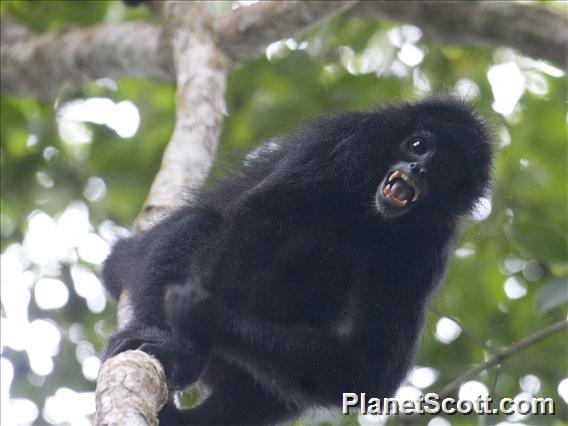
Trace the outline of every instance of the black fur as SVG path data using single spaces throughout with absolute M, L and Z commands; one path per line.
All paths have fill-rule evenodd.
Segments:
M 197 205 L 184 207 L 151 229 L 117 243 L 102 272 L 107 287 L 115 295 L 124 288 L 130 294 L 136 320 L 109 340 L 106 356 L 139 347 L 162 360 L 171 385 L 180 389 L 199 379 L 213 390 L 210 396 L 194 409 L 179 411 L 169 406 L 160 414 L 163 423 L 199 425 L 266 425 L 297 416 L 307 407 L 340 405 L 343 392 L 364 392 L 374 397 L 392 396 L 412 365 L 428 299 L 443 275 L 459 217 L 470 211 L 489 183 L 491 149 L 487 127 L 466 104 L 454 99 L 432 99 L 412 104 L 389 105 L 373 112 L 354 112 L 313 121 L 291 137 L 265 146 L 249 155 L 239 173 L 202 195 Z M 418 201 L 396 208 L 382 192 L 387 179 L 395 169 L 405 174 L 423 191 Z

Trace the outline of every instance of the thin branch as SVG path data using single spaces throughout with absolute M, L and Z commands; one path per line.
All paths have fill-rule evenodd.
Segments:
M 514 355 L 534 345 L 543 339 L 564 329 L 568 328 L 568 320 L 561 320 L 525 338 L 505 349 L 496 353 L 493 357 L 481 364 L 469 370 L 445 386 L 438 394 L 442 398 L 446 396 L 460 386 L 464 382 L 474 377 L 481 372 L 500 364 L 505 360 Z
M 161 29 L 153 25 L 144 23 L 125 23 L 103 24 L 84 29 L 70 28 L 41 35 L 36 35 L 7 16 L 1 15 L 1 42 L 0 46 L 1 70 L 0 86 L 2 90 L 15 95 L 30 96 L 40 99 L 49 99 L 65 82 L 75 85 L 105 77 L 130 76 L 163 81 L 174 80 L 173 64 L 169 47 Z
M 474 344 L 480 347 L 493 355 L 497 350 L 488 345 L 472 333 L 468 331 L 461 321 L 457 318 L 449 315 L 444 314 L 437 309 L 433 306 L 429 306 L 430 311 L 440 318 L 445 318 L 443 317 L 449 318 L 457 324 L 458 324 L 461 329 L 463 335 Z
M 494 377 L 490 391 L 490 395 L 493 395 L 495 398 L 496 392 L 496 390 L 499 378 L 502 368 L 502 364 L 498 364 L 495 369 L 495 372 Z

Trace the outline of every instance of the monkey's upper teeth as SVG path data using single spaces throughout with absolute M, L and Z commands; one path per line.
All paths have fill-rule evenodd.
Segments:
M 383 187 L 383 193 L 389 201 L 397 207 L 405 207 L 408 203 L 417 201 L 421 194 L 421 191 L 417 184 L 409 177 L 400 171 L 396 170 L 389 175 L 387 184 Z M 400 185 L 394 191 L 394 186 L 397 185 L 397 181 L 402 181 L 412 189 L 411 198 L 400 197 L 402 194 Z
M 408 201 L 409 200 L 400 200 L 394 196 L 391 192 L 391 190 L 390 185 L 388 185 L 383 188 L 383 192 L 385 196 L 385 197 L 389 202 L 390 203 L 396 207 L 400 208 L 405 207 Z
M 417 201 L 420 195 L 421 195 L 421 190 L 416 187 L 414 187 L 415 193 L 413 198 L 412 201 L 413 202 Z
M 400 177 L 414 189 L 416 193 L 417 187 L 413 180 L 411 179 L 407 176 L 401 173 L 400 172 Z
M 389 177 L 389 182 L 390 182 L 397 178 L 403 178 L 404 175 L 399 171 L 396 171 L 392 173 L 391 174 Z

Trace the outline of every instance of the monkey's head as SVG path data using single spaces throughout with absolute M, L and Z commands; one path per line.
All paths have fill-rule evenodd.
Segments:
M 419 219 L 427 212 L 427 217 L 442 217 L 455 216 L 469 212 L 480 197 L 484 195 L 490 179 L 491 148 L 490 135 L 486 124 L 479 118 L 468 104 L 453 98 L 436 98 L 417 103 L 385 107 L 377 113 L 375 124 L 378 128 L 377 136 L 381 135 L 381 158 L 389 158 L 381 169 L 375 185 L 374 206 L 377 212 L 387 220 L 411 214 Z
M 415 103 L 390 104 L 371 112 L 351 112 L 311 121 L 289 139 L 267 145 L 250 156 L 245 171 L 253 177 L 254 186 L 239 198 L 250 204 L 254 203 L 263 209 L 270 208 L 280 211 L 299 211 L 302 206 L 311 206 L 317 209 L 339 212 L 346 209 L 358 215 L 380 217 L 389 221 L 400 219 L 409 224 L 420 222 L 443 221 L 469 212 L 486 190 L 489 182 L 492 151 L 489 131 L 483 120 L 477 116 L 472 107 L 459 99 L 449 97 L 429 99 Z M 257 183 L 255 173 L 264 177 Z M 263 175 L 270 168 L 267 176 Z

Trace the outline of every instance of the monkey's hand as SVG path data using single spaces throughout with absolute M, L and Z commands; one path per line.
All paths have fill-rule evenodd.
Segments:
M 172 389 L 182 389 L 195 382 L 205 365 L 209 354 L 194 347 L 187 340 L 176 334 L 156 327 L 150 327 L 140 324 L 129 324 L 128 327 L 115 333 L 108 341 L 103 357 L 105 360 L 121 352 L 138 349 L 156 357 L 164 367 L 168 384 Z
M 165 311 L 168 320 L 176 332 L 186 336 L 195 347 L 201 350 L 208 352 L 213 346 L 221 328 L 228 315 L 226 308 L 207 291 L 199 285 L 195 283 L 188 282 L 187 284 L 174 286 L 170 287 L 167 291 L 165 299 Z

